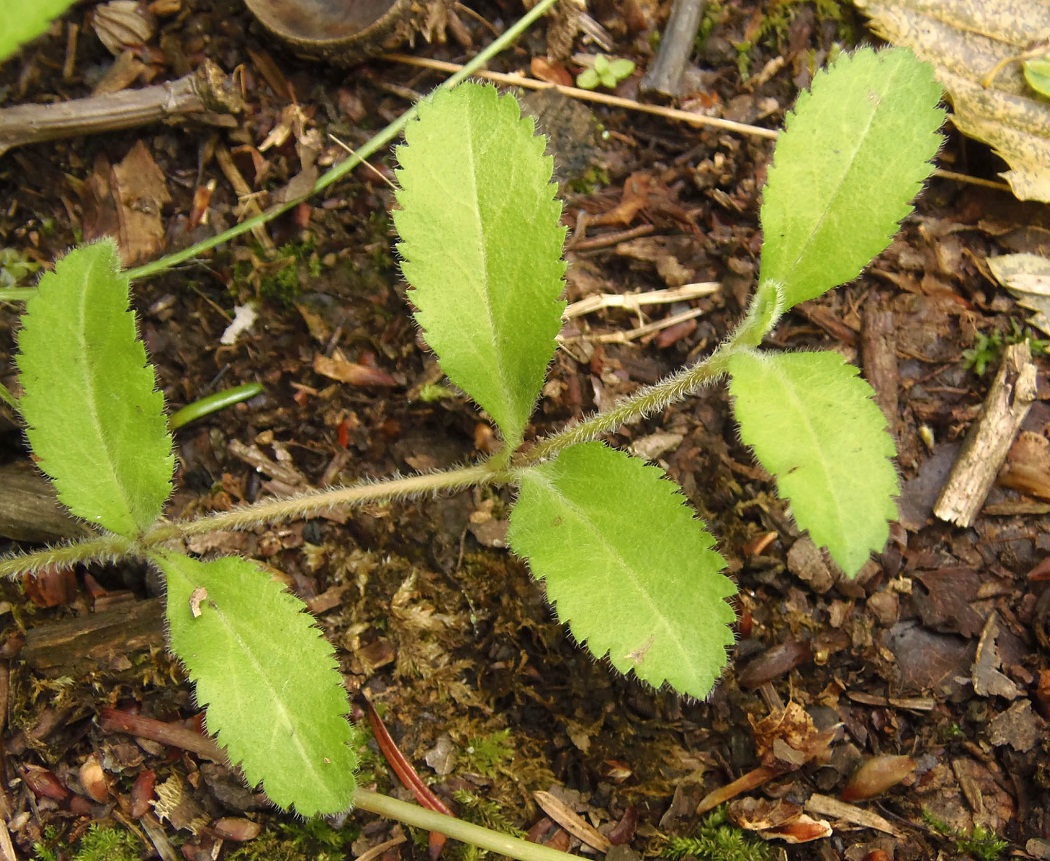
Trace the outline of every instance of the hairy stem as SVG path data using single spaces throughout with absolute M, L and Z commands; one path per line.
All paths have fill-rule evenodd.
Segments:
M 122 536 L 108 534 L 97 538 L 0 559 L 0 577 L 37 573 L 51 565 L 63 567 L 91 560 L 112 562 L 135 554 L 136 547 L 133 541 Z
M 610 409 L 596 414 L 557 433 L 542 440 L 514 460 L 514 466 L 519 468 L 529 466 L 551 457 L 569 446 L 595 440 L 629 422 L 656 412 L 693 394 L 726 373 L 728 361 L 732 354 L 743 347 L 757 345 L 775 322 L 775 316 L 763 313 L 756 294 L 752 307 L 736 331 L 713 352 L 701 361 L 681 369 L 661 382 L 646 388 L 625 399 Z
M 356 150 L 356 157 L 348 158 L 334 166 L 319 178 L 307 194 L 276 206 L 261 214 L 243 221 L 220 234 L 147 264 L 128 270 L 127 274 L 131 281 L 151 276 L 198 256 L 205 252 L 257 227 L 292 209 L 309 198 L 342 179 L 362 162 L 384 148 L 398 136 L 402 129 L 417 113 L 414 105 Z M 442 86 L 451 88 L 472 75 L 515 41 L 533 23 L 553 6 L 558 0 L 542 0 L 502 35 L 483 50 L 458 72 L 443 82 Z
M 285 498 L 273 499 L 185 521 L 161 524 L 150 530 L 141 540 L 141 546 L 150 547 L 175 539 L 204 534 L 214 531 L 246 529 L 267 524 L 308 517 L 339 509 L 427 494 L 456 491 L 499 481 L 502 475 L 485 462 L 479 465 L 376 482 L 367 482 L 340 488 L 324 488 Z
M 412 804 L 364 790 L 359 789 L 355 792 L 353 804 L 355 808 L 365 810 L 428 831 L 436 831 L 454 839 L 495 853 L 524 861 L 565 861 L 576 857 L 569 854 L 504 834 Z
M 776 319 L 763 311 L 758 298 L 734 334 L 705 359 L 636 394 L 607 411 L 599 413 L 546 438 L 511 460 L 511 453 L 505 449 L 481 464 L 444 471 L 336 488 L 319 489 L 292 497 L 273 499 L 185 521 L 159 524 L 137 541 L 113 535 L 0 560 L 0 577 L 35 572 L 51 564 L 67 565 L 90 560 L 111 561 L 143 553 L 144 549 L 214 531 L 246 529 L 367 504 L 514 481 L 513 470 L 524 468 L 551 457 L 567 447 L 596 439 L 628 422 L 657 411 L 692 394 L 725 373 L 728 360 L 735 351 L 758 344 Z

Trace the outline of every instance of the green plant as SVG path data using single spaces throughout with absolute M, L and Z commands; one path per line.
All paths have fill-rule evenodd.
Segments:
M 600 86 L 613 90 L 620 82 L 630 76 L 635 69 L 635 65 L 632 61 L 622 58 L 609 58 L 602 54 L 598 54 L 594 57 L 593 66 L 585 69 L 576 77 L 577 86 L 584 89 L 593 90 Z
M 352 844 L 360 834 L 360 830 L 348 822 L 345 828 L 337 829 L 320 817 L 303 821 L 277 822 L 259 837 L 224 856 L 229 861 L 301 861 L 306 858 L 312 861 L 337 861 L 351 856 Z
M 72 849 L 73 854 L 59 856 L 53 847 L 58 847 L 60 836 L 55 829 L 50 828 L 45 832 L 44 839 L 34 844 L 33 850 L 36 861 L 60 861 L 60 858 L 67 858 L 71 861 L 139 861 L 143 847 L 136 837 L 130 832 L 121 828 L 106 826 L 95 823 L 90 826 L 73 847 L 60 847 Z
M 13 575 L 85 559 L 143 558 L 166 576 L 169 643 L 195 683 L 210 728 L 252 785 L 261 785 L 276 803 L 306 815 L 342 811 L 353 804 L 514 857 L 553 857 L 514 840 L 355 788 L 346 701 L 333 653 L 299 602 L 250 561 L 230 556 L 201 562 L 174 548 L 181 539 L 218 529 L 241 528 L 379 501 L 485 485 L 517 487 L 508 542 L 527 562 L 575 638 L 620 671 L 694 697 L 706 697 L 724 666 L 734 616 L 728 601 L 734 591 L 712 537 L 660 469 L 596 441 L 628 420 L 656 412 L 726 375 L 741 436 L 776 481 L 799 523 L 852 576 L 886 540 L 897 484 L 885 421 L 856 370 L 835 354 L 762 351 L 758 345 L 787 310 L 853 278 L 887 245 L 926 177 L 940 141 L 939 90 L 928 67 L 903 50 L 863 51 L 841 58 L 802 95 L 777 146 L 761 213 L 765 237 L 758 287 L 743 322 L 712 355 L 602 413 L 526 446 L 527 427 L 553 356 L 563 308 L 560 209 L 543 143 L 514 100 L 477 84 L 441 91 L 420 105 L 398 152 L 398 244 L 418 321 L 449 379 L 483 408 L 501 432 L 505 447 L 485 462 L 459 469 L 305 494 L 175 523 L 159 519 L 171 485 L 172 445 L 153 375 L 128 310 L 128 273 L 119 273 L 115 249 L 108 241 L 74 250 L 43 278 L 24 315 L 18 362 L 24 394 L 19 403 L 33 450 L 67 508 L 99 529 L 90 541 L 0 560 L 0 574 Z M 82 419 L 76 439 L 65 433 L 69 414 Z
M 975 337 L 974 346 L 963 351 L 964 366 L 972 370 L 979 376 L 983 376 L 988 368 L 999 363 L 1005 347 L 1027 341 L 1033 355 L 1044 355 L 1050 347 L 1050 341 L 1035 338 L 1030 331 L 1022 327 L 1016 320 L 1010 319 L 1010 332 L 994 331 L 988 335 L 978 332 Z
M 922 817 L 932 830 L 954 842 L 957 853 L 967 854 L 978 861 L 996 861 L 1009 846 L 1009 841 L 999 837 L 993 830 L 976 823 L 967 833 L 954 828 L 945 821 L 924 808 Z
M 773 851 L 768 844 L 750 836 L 728 822 L 725 809 L 721 807 L 712 812 L 698 827 L 694 835 L 686 837 L 671 837 L 659 856 L 676 861 L 687 856 L 695 857 L 699 861 L 767 861 L 773 857 Z

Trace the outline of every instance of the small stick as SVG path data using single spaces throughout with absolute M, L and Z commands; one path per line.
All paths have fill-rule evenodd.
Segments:
M 99 724 L 101 731 L 108 733 L 123 733 L 147 739 L 170 747 L 174 747 L 190 751 L 200 757 L 220 763 L 228 761 L 225 753 L 213 738 L 201 734 L 195 730 L 175 723 L 169 723 L 109 707 L 103 707 L 100 711 Z
M 223 124 L 218 118 L 208 114 L 228 115 L 243 112 L 244 104 L 230 81 L 216 64 L 206 62 L 194 73 L 164 84 L 52 104 L 29 104 L 0 109 L 0 157 L 14 147 L 51 140 L 124 129 L 182 116 L 197 115 L 200 120 Z
M 584 101 L 588 101 L 626 109 L 648 113 L 698 126 L 705 126 L 770 139 L 777 139 L 778 131 L 687 111 L 644 103 L 607 94 L 554 84 L 518 75 L 510 75 L 478 69 L 473 75 L 508 86 L 514 86 L 538 90 L 552 89 L 564 95 Z M 382 55 L 380 59 L 446 72 L 456 72 L 464 68 L 456 64 L 396 53 Z
M 678 97 L 681 87 L 681 81 L 685 66 L 688 62 L 704 11 L 704 0 L 674 0 L 672 11 L 663 31 L 660 47 L 656 58 L 642 79 L 641 88 L 643 92 L 655 92 L 668 97 Z
M 1036 372 L 1027 342 L 1007 347 L 999 370 L 985 401 L 979 418 L 971 429 L 933 510 L 936 517 L 963 527 L 969 527 L 983 504 L 991 488 L 1021 425 L 1036 398 Z
M 751 791 L 767 783 L 771 780 L 785 773 L 787 769 L 764 766 L 759 766 L 745 774 L 736 780 L 709 793 L 700 801 L 696 810 L 696 815 L 702 815 L 743 793 Z
M 664 304 L 686 301 L 716 293 L 721 287 L 720 282 L 698 282 L 671 289 L 663 289 L 639 293 L 617 294 L 595 294 L 573 303 L 567 307 L 563 313 L 563 318 L 568 319 L 609 308 L 620 308 L 637 312 L 645 305 Z

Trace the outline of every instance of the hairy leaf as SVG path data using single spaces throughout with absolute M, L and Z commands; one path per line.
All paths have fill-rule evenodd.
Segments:
M 525 558 L 535 576 L 543 581 L 560 619 L 598 658 L 607 655 L 614 667 L 656 686 L 666 683 L 682 694 L 706 698 L 726 663 L 726 649 L 734 641 L 730 626 L 736 617 L 725 599 L 736 592 L 732 582 L 720 573 L 724 564 L 703 524 L 696 519 L 676 486 L 656 467 L 598 443 L 586 443 L 566 449 L 552 462 L 522 471 L 520 496 L 512 512 L 508 540 L 515 553 Z
M 37 293 L 28 300 L 18 341 L 20 351 L 17 361 L 24 393 L 20 403 L 28 438 L 42 470 L 52 479 L 60 500 L 76 515 L 113 532 L 132 538 L 154 524 L 170 491 L 173 466 L 172 443 L 165 420 L 163 395 L 155 389 L 155 378 L 142 343 L 137 339 L 134 314 L 128 309 L 129 281 L 120 272 L 116 245 L 108 240 L 73 250 L 42 278 Z
M 852 55 L 841 55 L 828 69 L 815 75 L 811 91 L 802 93 L 776 145 L 761 208 L 764 237 L 759 280 L 780 282 L 786 299 L 785 310 L 852 279 L 888 245 L 932 168 L 931 161 L 943 140 L 938 132 L 945 113 L 937 106 L 942 93 L 929 66 L 904 49 L 874 51 L 864 47 Z
M 544 155 L 545 139 L 534 135 L 532 118 L 522 118 L 515 98 L 500 95 L 490 86 L 463 84 L 451 91 L 443 90 L 419 106 L 419 117 L 405 128 L 406 144 L 398 148 L 399 211 L 394 212 L 404 276 L 413 288 L 409 296 L 418 309 L 416 317 L 447 376 L 492 415 L 509 446 L 515 449 L 522 440 L 525 424 L 540 393 L 561 323 L 564 230 L 560 225 L 561 206 L 551 182 L 552 160 Z
M 63 14 L 76 0 L 36 0 L 32 3 L 13 1 L 0 4 L 0 64 L 17 50 L 20 46 L 43 33 L 47 28 L 51 20 Z M 0 143 L 0 153 L 4 149 Z
M 776 478 L 780 495 L 789 501 L 796 521 L 823 547 L 850 577 L 856 574 L 873 551 L 883 548 L 888 536 L 888 521 L 896 517 L 897 474 L 890 459 L 895 454 L 894 443 L 886 428 L 886 419 L 872 399 L 872 388 L 858 376 L 858 369 L 833 353 L 762 353 L 743 350 L 730 358 L 730 390 L 743 441 L 753 448 L 760 464 Z
M 158 553 L 153 558 L 167 579 L 166 615 L 172 652 L 182 661 L 195 685 L 198 703 L 206 708 L 207 726 L 253 787 L 261 783 L 268 797 L 283 809 L 295 808 L 303 816 L 338 813 L 350 809 L 355 786 L 356 756 L 348 744 L 350 732 L 346 694 L 331 645 L 323 637 L 303 603 L 247 559 L 228 557 L 202 562 L 177 553 Z

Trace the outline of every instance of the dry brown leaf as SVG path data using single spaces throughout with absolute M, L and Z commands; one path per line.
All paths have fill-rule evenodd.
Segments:
M 1012 294 L 1021 306 L 1034 312 L 1027 322 L 1050 335 L 1050 259 L 1037 254 L 1025 253 L 1017 253 L 986 259 L 993 277 Z
M 891 43 L 906 46 L 935 67 L 938 80 L 946 89 L 954 109 L 953 123 L 965 134 L 990 144 L 1012 169 L 1002 174 L 1019 199 L 1050 202 L 1050 103 L 1040 97 L 1026 84 L 1020 62 L 1009 62 L 1050 33 L 1050 3 L 1045 0 L 856 0 L 856 5 L 872 18 L 874 31 Z M 990 74 L 995 76 L 987 87 L 983 84 Z

